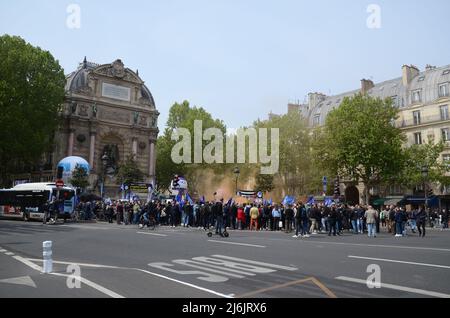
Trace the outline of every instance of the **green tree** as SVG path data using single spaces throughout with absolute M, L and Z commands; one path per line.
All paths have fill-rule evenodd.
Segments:
M 449 163 L 440 160 L 440 155 L 444 150 L 445 146 L 443 142 L 440 142 L 436 144 L 432 141 L 428 143 L 420 145 L 414 145 L 404 150 L 405 156 L 403 169 L 400 172 L 396 180 L 398 183 L 411 188 L 420 185 L 425 181 L 432 183 L 436 183 L 448 185 L 450 180 L 446 175 L 450 170 Z M 422 170 L 426 166 L 428 173 L 426 181 L 422 175 Z
M 270 192 L 275 188 L 274 183 L 274 176 L 272 175 L 268 175 L 258 174 L 256 177 L 256 189 L 261 192 L 266 193 Z
M 27 43 L 19 37 L 5 35 L 0 37 L 0 125 L 2 133 L 0 140 L 0 185 L 8 185 L 11 174 L 18 172 L 25 167 L 35 165 L 41 158 L 43 153 L 51 150 L 52 137 L 58 124 L 58 112 L 63 102 L 64 96 L 65 75 L 63 69 L 50 53 Z
M 369 189 L 373 186 L 385 182 L 398 174 L 403 165 L 404 155 L 402 149 L 402 144 L 405 138 L 400 129 L 393 125 L 394 120 L 397 119 L 398 109 L 394 107 L 389 99 L 383 100 L 365 95 L 358 94 L 353 97 L 346 97 L 340 106 L 330 112 L 322 131 L 314 145 L 315 160 L 321 169 L 335 176 L 338 175 L 342 177 L 363 183 L 365 187 L 364 197 L 367 204 L 369 200 Z
M 188 101 L 184 101 L 180 104 L 176 102 L 170 109 L 166 128 L 163 135 L 158 138 L 157 155 L 157 177 L 158 189 L 165 190 L 169 189 L 170 182 L 175 174 L 184 175 L 193 182 L 188 183 L 192 191 L 191 186 L 195 188 L 196 172 L 201 169 L 210 168 L 214 170 L 223 169 L 222 165 L 190 164 L 176 164 L 172 161 L 171 156 L 172 149 L 176 142 L 171 139 L 173 133 L 176 129 L 181 128 L 188 129 L 191 135 L 192 150 L 194 149 L 193 145 L 194 141 L 194 123 L 196 119 L 202 121 L 202 127 L 203 131 L 209 128 L 219 128 L 225 136 L 226 128 L 222 120 L 214 119 L 211 114 L 201 107 L 191 107 Z M 208 143 L 207 141 L 203 141 L 202 149 Z M 193 162 L 193 152 L 191 155 L 191 162 Z
M 122 184 L 129 184 L 143 181 L 145 175 L 144 174 L 139 168 L 133 156 L 128 156 L 126 159 L 119 167 L 117 175 L 117 181 Z
M 282 191 L 281 195 L 283 196 L 287 194 L 294 195 L 307 193 L 313 178 L 311 172 L 310 133 L 306 120 L 302 116 L 300 111 L 292 111 L 287 114 L 280 116 L 274 115 L 269 119 L 265 121 L 258 121 L 254 123 L 254 128 L 278 128 L 280 137 L 279 144 L 279 172 L 276 176 L 281 180 Z
M 69 181 L 72 186 L 83 190 L 89 185 L 88 176 L 88 172 L 85 168 L 78 164 L 77 164 L 72 174 L 72 178 Z

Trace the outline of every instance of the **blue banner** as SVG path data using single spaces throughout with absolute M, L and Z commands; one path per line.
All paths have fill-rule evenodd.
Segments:
M 285 205 L 293 205 L 295 202 L 295 197 L 291 196 L 286 196 L 283 201 L 282 204 Z

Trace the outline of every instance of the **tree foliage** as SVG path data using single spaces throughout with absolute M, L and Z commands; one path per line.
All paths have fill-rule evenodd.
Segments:
M 139 168 L 133 156 L 128 156 L 126 159 L 119 167 L 117 175 L 117 181 L 122 184 L 129 184 L 143 181 L 145 175 L 144 174 Z
M 309 135 L 310 131 L 305 120 L 299 111 L 293 111 L 281 116 L 275 115 L 265 121 L 258 121 L 254 123 L 254 128 L 278 128 L 280 137 L 279 144 L 279 172 L 277 176 L 281 181 L 281 185 L 285 194 L 304 194 L 309 190 L 314 179 L 311 168 L 310 143 L 311 139 Z
M 184 175 L 189 179 L 189 177 L 195 178 L 195 172 L 199 169 L 203 169 L 208 168 L 213 169 L 223 169 L 222 165 L 208 165 L 206 168 L 206 164 L 177 164 L 172 161 L 171 156 L 172 149 L 176 142 L 171 139 L 173 132 L 179 128 L 184 128 L 190 131 L 191 136 L 192 150 L 194 149 L 193 145 L 194 141 L 194 122 L 198 120 L 202 121 L 202 133 L 209 128 L 219 128 L 225 136 L 226 131 L 226 127 L 222 120 L 212 118 L 211 114 L 207 112 L 204 108 L 195 106 L 191 107 L 188 101 L 184 101 L 181 103 L 175 103 L 170 110 L 166 128 L 163 135 L 158 138 L 157 155 L 157 169 L 156 173 L 157 177 L 158 189 L 163 190 L 168 189 L 171 180 L 175 174 Z M 202 150 L 208 142 L 203 141 Z M 193 163 L 193 152 L 190 159 Z
M 27 43 L 22 38 L 5 35 L 0 37 L 0 125 L 2 133 L 0 140 L 0 183 L 5 185 L 8 181 L 9 176 L 26 166 L 31 166 L 40 160 L 43 153 L 51 149 L 52 136 L 58 124 L 58 112 L 63 102 L 65 79 L 63 69 L 50 53 Z
M 258 174 L 256 177 L 256 189 L 261 192 L 266 193 L 270 192 L 275 188 L 274 183 L 274 176 L 272 175 L 268 175 Z
M 88 176 L 88 172 L 85 168 L 78 164 L 77 164 L 72 174 L 72 178 L 69 181 L 72 186 L 76 188 L 84 189 L 89 185 Z
M 400 170 L 397 181 L 398 183 L 411 188 L 420 185 L 425 181 L 433 183 L 439 183 L 448 185 L 450 180 L 446 177 L 446 173 L 450 172 L 449 163 L 440 160 L 440 156 L 443 151 L 445 146 L 443 142 L 435 144 L 432 140 L 428 143 L 420 145 L 414 145 L 405 149 L 405 157 L 403 169 Z M 426 168 L 428 172 L 425 180 L 422 174 L 423 168 Z
M 405 138 L 400 129 L 393 126 L 393 121 L 397 118 L 398 109 L 393 106 L 391 99 L 383 100 L 365 95 L 358 94 L 353 97 L 346 97 L 340 106 L 330 112 L 322 131 L 314 145 L 315 160 L 323 170 L 350 179 L 362 182 L 365 186 L 365 199 L 368 204 L 370 187 L 389 180 L 399 172 L 403 166 L 404 156 L 402 149 L 402 144 Z

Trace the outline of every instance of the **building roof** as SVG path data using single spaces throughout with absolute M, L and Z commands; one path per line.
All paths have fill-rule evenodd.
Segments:
M 105 65 L 98 64 L 91 62 L 87 61 L 85 57 L 83 62 L 80 63 L 76 71 L 73 72 L 66 76 L 66 84 L 65 88 L 67 92 L 76 92 L 88 87 L 89 79 L 88 75 L 92 72 L 105 66 Z M 149 101 L 151 106 L 155 109 L 155 103 L 152 95 L 148 87 L 145 85 L 143 80 L 139 77 L 138 73 L 134 72 L 127 68 L 126 67 L 125 72 L 129 73 L 134 78 L 136 78 L 142 83 L 141 88 L 141 92 L 142 98 Z
M 404 86 L 402 77 L 389 80 L 375 84 L 373 88 L 369 89 L 367 93 L 373 97 L 378 97 L 382 99 L 391 98 L 397 98 L 397 106 L 401 108 L 411 105 L 411 92 L 418 90 L 422 90 L 422 103 L 425 104 L 435 102 L 439 97 L 438 85 L 442 83 L 450 83 L 450 65 L 441 67 L 435 68 L 428 68 L 412 79 L 411 83 L 407 86 Z M 313 107 L 308 109 L 307 115 L 310 125 L 314 125 L 314 117 L 320 114 L 319 125 L 323 125 L 329 112 L 340 105 L 344 97 L 351 97 L 360 92 L 362 90 L 359 89 L 332 96 L 326 96 L 323 100 Z

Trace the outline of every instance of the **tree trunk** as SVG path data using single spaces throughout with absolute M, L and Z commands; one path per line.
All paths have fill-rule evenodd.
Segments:
M 365 183 L 364 184 L 364 203 L 365 205 L 369 205 L 370 199 L 370 195 L 369 191 L 370 187 L 369 184 Z

